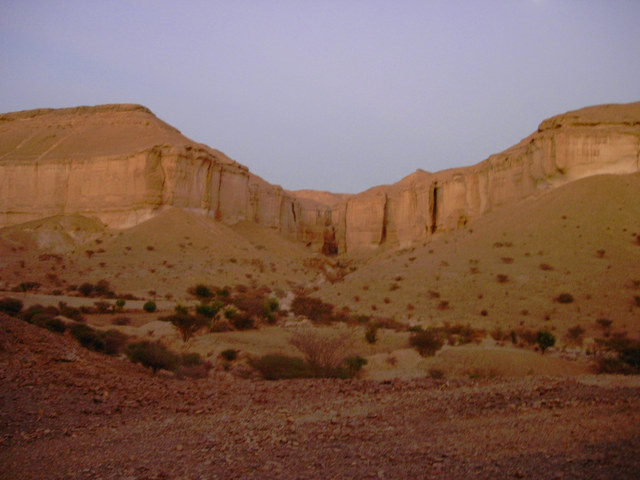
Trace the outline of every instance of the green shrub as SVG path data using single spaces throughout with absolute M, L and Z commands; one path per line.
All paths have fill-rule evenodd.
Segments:
M 556 340 L 555 336 L 550 332 L 545 330 L 537 331 L 536 338 L 536 342 L 540 348 L 543 354 L 547 349 L 555 344 Z
M 237 350 L 233 349 L 226 349 L 221 352 L 221 355 L 224 360 L 231 362 L 236 360 L 238 355 L 238 354 Z
M 433 356 L 444 344 L 443 335 L 436 329 L 431 328 L 413 333 L 410 337 L 409 341 L 411 346 L 417 349 L 418 353 L 422 356 Z
M 14 317 L 19 315 L 23 307 L 23 302 L 18 299 L 9 297 L 5 297 L 0 300 L 0 312 L 6 313 L 6 314 Z
M 197 285 L 188 289 L 188 293 L 189 293 L 198 298 L 202 300 L 207 300 L 213 297 L 214 295 L 213 291 L 207 286 L 203 284 L 197 284 Z
M 168 349 L 158 341 L 156 342 L 142 341 L 129 344 L 125 349 L 125 353 L 132 363 L 139 363 L 144 366 L 151 368 L 154 375 L 160 369 L 172 371 L 176 369 L 180 362 L 179 356 Z
M 116 299 L 115 305 L 118 309 L 122 309 L 125 305 L 126 304 L 126 300 L 122 299 L 118 299 L 117 301 Z
M 313 377 L 314 375 L 308 364 L 302 358 L 289 356 L 278 354 L 270 354 L 255 358 L 251 358 L 249 361 L 250 366 L 259 372 L 264 379 L 271 380 L 299 378 L 306 378 Z
M 153 301 L 146 301 L 143 306 L 143 310 L 148 313 L 152 313 L 156 311 L 156 303 Z
M 212 302 L 214 303 L 204 304 L 204 303 L 196 306 L 196 313 L 210 319 L 216 316 L 216 315 L 224 305 L 222 302 Z

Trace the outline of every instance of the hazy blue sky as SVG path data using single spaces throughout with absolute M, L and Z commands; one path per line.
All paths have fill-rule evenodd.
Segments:
M 476 163 L 526 137 L 547 117 L 586 105 L 640 101 L 640 0 L 532 0 L 476 1 L 330 0 L 128 1 L 0 0 L 0 112 L 37 108 L 116 103 L 141 103 L 190 138 L 221 150 L 268 181 L 290 189 L 310 188 L 354 193 L 376 185 L 395 182 L 419 168 L 431 171 Z

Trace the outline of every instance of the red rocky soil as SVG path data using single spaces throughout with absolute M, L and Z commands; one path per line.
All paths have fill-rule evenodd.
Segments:
M 622 379 L 595 380 L 591 386 L 574 378 L 542 378 L 475 380 L 420 380 L 382 382 L 359 380 L 305 380 L 270 382 L 213 376 L 203 380 L 180 380 L 165 374 L 152 375 L 146 370 L 125 360 L 99 355 L 80 348 L 71 338 L 50 333 L 9 317 L 0 316 L 0 478 L 8 479 L 148 479 L 281 478 L 319 479 L 338 478 L 430 478 L 473 479 L 477 478 L 640 479 L 640 388 Z

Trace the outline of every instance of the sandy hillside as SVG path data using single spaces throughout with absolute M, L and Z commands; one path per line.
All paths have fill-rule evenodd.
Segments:
M 463 322 L 489 329 L 498 326 L 506 330 L 519 327 L 537 328 L 543 326 L 563 335 L 569 327 L 579 324 L 592 333 L 598 317 L 612 319 L 615 327 L 640 335 L 640 308 L 635 305 L 634 297 L 640 294 L 640 223 L 640 175 L 615 176 L 611 175 L 587 178 L 513 205 L 496 208 L 493 212 L 457 231 L 441 235 L 419 247 L 403 250 L 388 250 L 373 254 L 356 270 L 339 283 L 322 285 L 316 295 L 360 313 L 393 317 L 402 322 L 430 324 Z M 574 302 L 564 304 L 554 301 L 562 292 L 571 294 Z

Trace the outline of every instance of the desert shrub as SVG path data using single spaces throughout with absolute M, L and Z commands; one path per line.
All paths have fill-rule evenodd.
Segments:
M 214 333 L 218 333 L 230 331 L 233 329 L 227 320 L 219 320 L 221 321 L 216 321 L 211 323 L 209 327 L 210 332 Z
M 143 304 L 143 310 L 148 313 L 152 313 L 155 312 L 157 307 L 155 302 L 153 301 L 148 301 Z
M 314 376 L 312 371 L 307 363 L 304 359 L 297 357 L 293 357 L 280 354 L 269 354 L 256 358 L 251 358 L 249 361 L 250 366 L 260 373 L 263 378 L 267 380 L 272 380 L 298 378 L 308 378 Z
M 446 322 L 445 323 L 441 330 L 451 339 L 452 339 L 454 343 L 448 342 L 453 345 L 461 345 L 480 341 L 484 336 L 486 332 L 480 329 L 473 329 L 469 324 L 464 325 L 459 323 L 451 325 Z
M 574 301 L 574 297 L 569 293 L 560 293 L 554 300 L 559 303 L 566 304 L 571 303 Z
M 597 368 L 600 373 L 621 373 L 625 374 L 640 373 L 640 340 L 636 340 L 629 338 L 625 332 L 617 332 L 607 339 L 598 339 L 597 342 L 603 347 L 605 351 L 599 354 L 597 360 Z
M 375 344 L 377 340 L 377 337 L 378 325 L 374 323 L 372 323 L 367 326 L 365 333 L 365 340 L 370 344 Z
M 188 341 L 193 335 L 205 325 L 205 321 L 200 317 L 182 313 L 176 313 L 167 317 L 162 317 L 161 320 L 170 322 L 179 332 L 184 342 Z
M 534 345 L 537 340 L 537 333 L 532 330 L 522 328 L 517 330 L 516 334 L 522 341 L 524 343 L 528 345 Z
M 29 282 L 21 282 L 18 286 L 19 291 L 25 292 L 36 291 L 40 287 L 40 283 L 31 281 L 27 281 Z
M 168 349 L 158 341 L 156 342 L 142 341 L 129 344 L 125 349 L 125 353 L 132 363 L 139 363 L 146 367 L 151 368 L 154 375 L 160 369 L 169 370 L 173 370 L 178 366 L 180 359 L 178 355 Z
M 125 305 L 126 304 L 126 300 L 121 298 L 119 299 L 117 299 L 115 303 L 115 307 L 119 308 L 117 309 L 122 309 Z
M 354 355 L 346 358 L 343 362 L 342 366 L 343 370 L 341 375 L 338 375 L 342 378 L 351 378 L 357 376 L 362 369 L 367 363 L 366 359 L 358 355 Z
M 96 296 L 101 296 L 112 297 L 115 295 L 111 289 L 110 285 L 108 281 L 104 279 L 97 281 L 94 287 L 93 292 Z
M 40 314 L 46 314 L 50 316 L 55 316 L 59 314 L 57 308 L 53 306 L 44 306 L 39 304 L 35 304 L 22 311 L 20 315 L 23 320 L 29 323 L 33 323 L 33 316 Z
M 109 311 L 109 310 L 113 308 L 112 304 L 106 301 L 95 301 L 94 304 L 96 308 L 99 313 L 105 313 Z
M 508 275 L 502 274 L 498 274 L 496 277 L 496 279 L 498 283 L 506 283 L 510 280 L 509 279 Z
M 5 297 L 0 300 L 0 312 L 6 313 L 7 315 L 14 316 L 18 316 L 23 308 L 23 302 L 18 299 L 9 297 Z
M 67 318 L 80 322 L 84 321 L 85 319 L 81 312 L 79 308 L 73 307 L 68 306 L 65 302 L 59 302 L 58 306 L 59 314 Z
M 543 354 L 547 349 L 555 344 L 556 340 L 555 336 L 550 332 L 545 330 L 537 331 L 536 338 L 536 342 L 540 348 Z
M 71 334 L 80 344 L 82 346 L 87 349 L 100 352 L 104 350 L 105 346 L 99 332 L 85 324 L 77 323 L 72 325 L 69 330 Z
M 46 329 L 55 333 L 63 333 L 66 329 L 66 324 L 61 320 L 55 317 L 50 314 L 44 313 L 37 313 L 31 318 L 31 322 L 35 325 Z
M 612 320 L 604 318 L 600 318 L 596 320 L 596 322 L 600 328 L 606 331 L 610 328 L 612 324 Z
M 443 370 L 438 368 L 430 368 L 428 372 L 430 377 L 433 379 L 440 379 L 444 378 L 445 374 Z
M 339 377 L 344 375 L 343 366 L 343 362 L 350 356 L 349 351 L 352 343 L 352 339 L 348 333 L 342 333 L 322 334 L 309 329 L 296 332 L 290 339 L 290 343 L 302 352 L 309 367 L 316 377 Z
M 634 302 L 635 306 L 640 307 L 640 296 L 634 296 Z
M 568 329 L 567 334 L 567 339 L 572 343 L 578 345 L 582 345 L 582 338 L 585 332 L 585 329 L 579 325 L 575 325 L 575 326 Z
M 188 293 L 196 297 L 201 300 L 207 300 L 211 299 L 214 295 L 213 291 L 207 286 L 203 284 L 198 284 L 188 289 Z
M 221 357 L 225 360 L 231 362 L 236 360 L 238 355 L 238 354 L 237 350 L 233 349 L 226 349 L 221 352 Z
M 553 266 L 550 265 L 545 263 L 541 263 L 539 266 L 540 269 L 544 271 L 552 271 L 554 270 Z
M 120 316 L 116 317 L 111 320 L 111 324 L 114 325 L 121 326 L 130 325 L 131 321 L 130 317 L 124 316 Z
M 203 303 L 196 306 L 196 312 L 197 314 L 210 319 L 216 316 L 216 315 L 224 305 L 222 302 L 215 302 L 211 303 Z
M 253 318 L 249 314 L 245 313 L 241 313 L 232 316 L 230 320 L 232 326 L 237 330 L 246 330 L 254 328 L 255 324 Z
M 313 322 L 323 324 L 330 323 L 333 319 L 333 312 L 334 306 L 330 304 L 326 303 L 319 299 L 311 297 L 298 295 L 293 299 L 291 306 L 291 311 L 296 315 L 304 316 Z
M 446 310 L 450 308 L 450 306 L 449 301 L 448 301 L 443 300 L 439 302 L 438 307 L 437 305 L 438 310 Z
M 430 328 L 428 329 L 412 333 L 409 339 L 409 342 L 412 347 L 416 348 L 421 356 L 433 356 L 444 344 L 443 334 L 435 328 Z
M 77 288 L 77 289 L 80 294 L 85 297 L 89 297 L 93 294 L 94 290 L 94 288 L 93 284 L 86 282 L 82 284 Z
M 115 355 L 120 354 L 123 350 L 127 342 L 128 336 L 117 330 L 111 329 L 99 333 L 99 336 L 102 341 L 104 346 L 101 352 L 110 355 Z
M 182 315 L 187 315 L 189 314 L 189 310 L 187 306 L 181 304 L 177 304 L 174 306 L 174 310 L 175 314 Z

